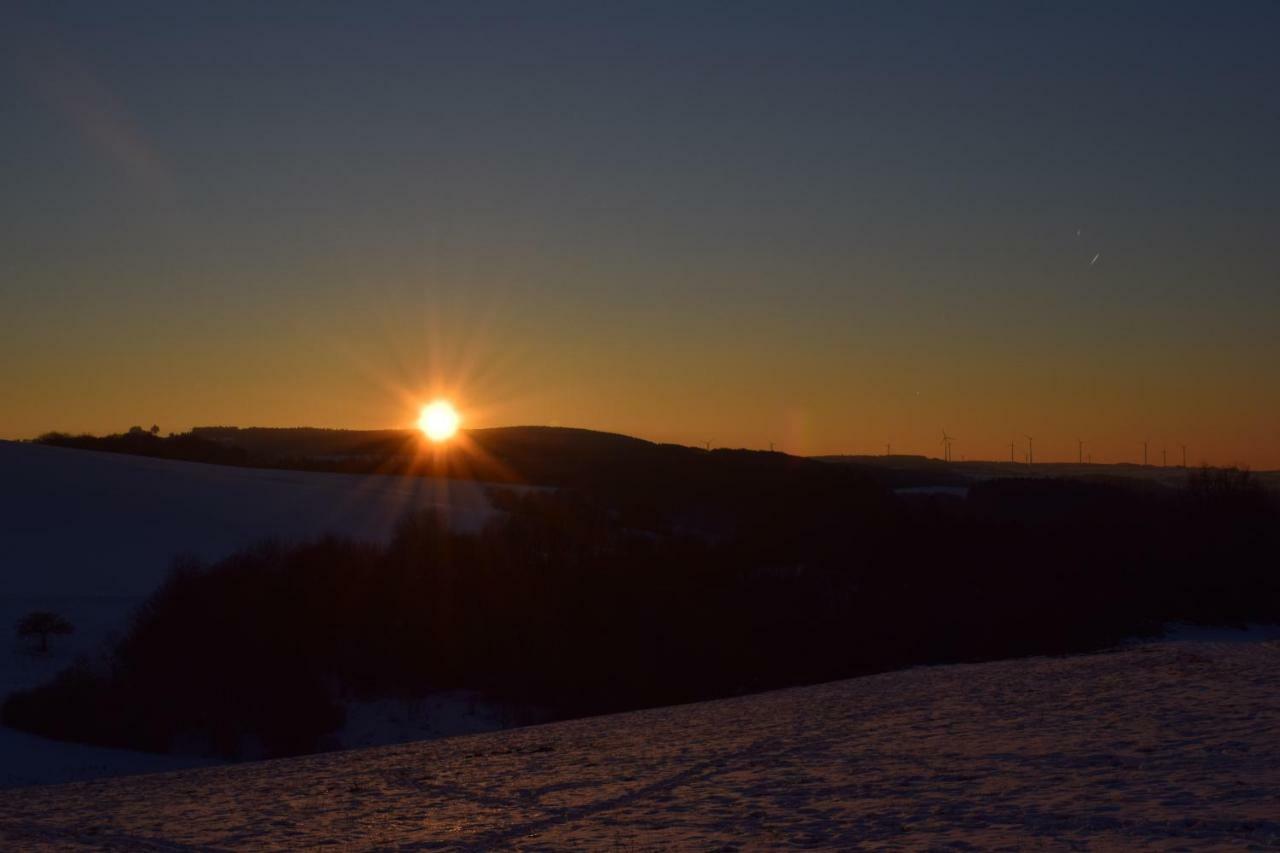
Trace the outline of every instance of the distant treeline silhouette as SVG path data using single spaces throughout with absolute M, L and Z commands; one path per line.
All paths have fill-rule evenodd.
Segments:
M 252 464 L 250 454 L 242 448 L 202 438 L 192 433 L 178 434 L 165 437 L 135 426 L 126 433 L 103 436 L 73 435 L 56 432 L 45 433 L 36 439 L 38 443 L 52 446 L 168 459 L 241 466 Z
M 539 708 L 547 719 L 712 698 L 922 664 L 1095 650 L 1174 620 L 1216 624 L 1280 620 L 1280 511 L 1245 471 L 1194 471 L 1185 491 L 1051 479 L 997 480 L 974 485 L 968 499 L 895 496 L 837 466 L 801 467 L 782 477 L 763 454 L 680 478 L 670 469 L 603 489 L 578 488 L 526 493 L 494 490 L 502 514 L 478 535 L 452 532 L 434 515 L 408 516 L 385 548 L 332 539 L 298 545 L 262 545 L 207 566 L 181 560 L 104 661 L 78 663 L 44 687 L 12 695 L 2 710 L 5 724 L 56 738 L 159 751 L 184 743 L 221 756 L 297 754 L 324 747 L 326 735 L 341 723 L 346 698 L 415 697 L 435 689 L 469 688 L 511 708 Z
M 654 443 L 623 435 L 563 427 L 510 427 L 464 430 L 450 447 L 434 448 L 418 430 L 339 430 L 312 428 L 198 427 L 189 432 L 161 437 L 136 428 L 124 434 L 101 436 L 48 433 L 36 439 L 38 443 L 91 450 L 241 466 L 361 474 L 432 476 L 502 483 L 521 483 L 605 490 L 616 484 L 633 491 L 637 482 L 659 482 L 668 476 L 708 476 L 719 480 L 739 469 L 791 476 L 797 468 L 831 468 L 831 464 L 778 453 L 723 449 L 711 451 L 677 445 Z M 891 487 L 966 482 L 964 478 L 931 466 L 901 470 L 877 465 L 847 465 L 863 481 Z

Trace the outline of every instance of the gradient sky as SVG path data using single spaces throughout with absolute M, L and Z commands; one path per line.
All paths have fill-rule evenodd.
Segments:
M 472 426 L 544 423 L 603 429 L 682 443 L 777 448 L 793 452 L 940 452 L 942 428 L 956 436 L 955 457 L 1008 458 L 1010 440 L 1036 435 L 1036 459 L 1075 459 L 1077 437 L 1098 462 L 1140 460 L 1143 439 L 1188 461 L 1280 466 L 1280 5 L 1269 3 L 329 3 L 11 3 L 0 22 L 0 437 L 27 438 L 49 429 L 104 432 L 157 423 L 167 432 L 207 424 L 375 428 L 412 424 L 417 403 L 438 392 L 455 396 Z

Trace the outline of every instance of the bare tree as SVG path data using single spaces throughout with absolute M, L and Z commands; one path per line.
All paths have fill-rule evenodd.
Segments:
M 26 640 L 34 638 L 39 638 L 39 653 L 44 654 L 49 651 L 49 640 L 51 636 L 65 636 L 74 632 L 74 626 L 64 617 L 57 613 L 45 611 L 36 611 L 27 614 L 18 621 L 16 631 L 18 638 Z

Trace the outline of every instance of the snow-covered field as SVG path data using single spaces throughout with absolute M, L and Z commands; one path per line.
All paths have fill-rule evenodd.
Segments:
M 0 845 L 20 849 L 103 847 L 125 849 L 377 847 L 571 849 L 774 849 L 785 846 L 1020 849 L 1099 848 L 1245 849 L 1280 846 L 1280 643 L 1162 642 L 1098 655 L 923 668 L 754 696 L 433 741 L 276 761 L 0 792 Z
M 491 514 L 484 484 L 405 477 L 366 476 L 224 467 L 0 441 L 0 697 L 46 680 L 80 654 L 94 654 L 124 626 L 134 608 L 163 580 L 175 554 L 190 554 L 210 561 L 262 540 L 297 541 L 332 533 L 373 541 L 385 541 L 406 511 L 436 507 L 460 530 L 481 526 Z M 161 769 L 205 763 L 193 758 L 157 756 L 56 743 L 0 727 L 0 787 Z M 50 654 L 33 658 L 14 637 L 14 626 L 23 613 L 48 609 L 66 616 L 76 627 L 74 635 L 56 639 Z M 466 721 L 460 730 L 471 731 L 484 722 Z M 360 719 L 370 725 L 367 711 Z
M 154 459 L 0 441 L 0 534 L 5 544 L 0 571 L 0 595 L 146 595 L 162 580 L 173 556 L 182 552 L 210 560 L 262 539 L 299 540 L 334 532 L 371 540 L 385 540 L 406 510 L 437 506 L 461 529 L 481 525 L 490 513 L 483 484 L 412 477 L 370 476 L 243 468 Z

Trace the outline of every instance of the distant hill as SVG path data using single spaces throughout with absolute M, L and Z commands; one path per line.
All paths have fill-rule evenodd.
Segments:
M 700 448 L 657 443 L 619 434 L 565 427 L 523 426 L 465 430 L 445 446 L 433 445 L 416 430 L 357 430 L 210 426 L 164 437 L 135 429 L 125 434 L 99 437 L 47 434 L 37 441 L 58 446 L 247 467 L 360 474 L 385 474 L 578 488 L 604 497 L 616 505 L 650 513 L 659 507 L 705 529 L 722 529 L 730 516 L 749 524 L 755 507 L 786 505 L 800 512 L 826 503 L 869 511 L 890 490 L 965 489 L 986 481 L 1009 479 L 1067 479 L 1160 491 L 1184 488 L 1193 470 L 1129 464 L 1017 463 L 986 461 L 948 461 L 916 455 L 798 457 L 776 452 Z M 1254 480 L 1274 491 L 1280 491 L 1280 472 L 1263 472 Z
M 991 479 L 1069 479 L 1121 485 L 1143 484 L 1155 488 L 1164 487 L 1181 488 L 1186 485 L 1189 474 L 1201 470 L 1195 467 L 1143 465 L 1132 463 L 1090 463 L 1038 462 L 1032 465 L 1021 462 L 1004 462 L 987 460 L 953 461 L 914 455 L 831 455 L 812 458 L 818 461 L 855 467 L 891 488 L 962 486 Z M 1280 490 L 1280 471 L 1263 471 L 1253 475 L 1259 483 L 1274 491 Z
M 433 445 L 415 430 L 356 431 L 309 428 L 239 428 L 218 425 L 164 438 L 139 431 L 108 437 L 48 435 L 38 441 L 59 446 L 255 467 L 357 474 L 388 474 L 572 488 L 595 496 L 625 515 L 633 525 L 688 528 L 715 535 L 766 524 L 811 529 L 854 516 L 869 525 L 890 497 L 884 478 L 868 466 L 841 466 L 775 452 L 698 448 L 656 443 L 618 434 L 562 427 L 525 426 L 464 430 L 446 445 Z
M 651 442 L 618 434 L 563 427 L 518 426 L 464 431 L 446 447 L 436 448 L 415 431 L 356 432 L 313 430 L 282 431 L 254 429 L 216 432 L 197 430 L 194 435 L 244 450 L 261 464 L 328 470 L 394 473 L 571 488 L 595 495 L 626 515 L 638 526 L 688 526 L 707 532 L 728 532 L 761 523 L 788 523 L 803 527 L 823 523 L 821 519 L 853 512 L 867 517 L 889 497 L 883 483 L 860 467 L 833 466 L 800 457 L 764 451 L 695 448 Z
M 251 464 L 279 467 L 345 471 L 445 475 L 463 479 L 557 485 L 579 482 L 600 466 L 675 456 L 687 458 L 693 449 L 653 443 L 617 434 L 561 427 L 522 426 L 461 431 L 448 445 L 434 446 L 415 430 L 337 430 L 313 428 L 268 428 L 196 427 L 189 435 L 242 453 Z
M 620 434 L 565 427 L 525 426 L 464 430 L 446 446 L 431 445 L 417 430 L 344 430 L 306 427 L 288 428 L 209 426 L 164 437 L 137 429 L 115 436 L 45 434 L 37 442 L 58 446 L 236 466 L 347 473 L 427 476 L 488 482 L 574 487 L 597 491 L 670 489 L 676 484 L 697 494 L 714 483 L 750 482 L 755 489 L 777 479 L 805 488 L 815 485 L 821 489 L 840 484 L 866 489 L 964 488 L 992 479 L 1071 479 L 1159 489 L 1185 487 L 1190 471 L 1181 468 L 1130 464 L 1020 463 L 988 461 L 949 461 L 917 455 L 838 455 L 806 458 L 766 451 L 698 448 L 652 442 Z M 1280 472 L 1255 473 L 1256 482 L 1280 492 Z

